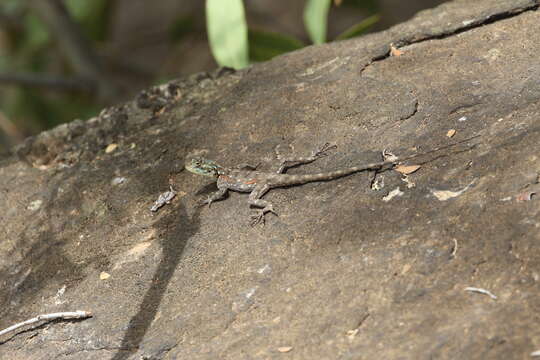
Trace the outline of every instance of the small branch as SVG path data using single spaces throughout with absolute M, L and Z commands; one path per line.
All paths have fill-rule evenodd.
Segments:
M 0 147 L 11 148 L 17 142 L 24 140 L 25 136 L 5 114 L 5 113 L 0 110 L 0 131 L 3 131 L 8 137 L 4 139 L 0 136 Z
M 90 42 L 84 35 L 80 27 L 72 18 L 61 0 L 33 0 L 28 2 L 29 6 L 40 18 L 46 25 L 57 41 L 60 48 L 64 51 L 75 70 L 83 77 L 93 79 L 97 86 L 97 94 L 100 99 L 109 99 L 114 98 L 117 91 L 116 87 L 105 74 L 100 60 Z
M 65 312 L 45 314 L 38 316 L 16 324 L 9 327 L 5 329 L 0 331 L 0 336 L 15 330 L 23 326 L 31 324 L 42 321 L 49 321 L 59 319 L 80 319 L 85 318 L 92 317 L 91 312 L 83 311 L 78 310 L 73 312 Z
M 7 74 L 0 74 L 0 85 L 12 85 L 33 87 L 51 89 L 61 91 L 74 91 L 91 92 L 95 90 L 95 86 L 92 82 L 82 78 L 64 78 L 41 74 L 29 73 L 23 73 L 15 74 L 11 73 Z
M 5 14 L 6 13 L 0 13 L 0 27 L 5 28 L 5 29 L 19 32 L 23 30 L 23 25 L 19 18 Z
M 497 296 L 494 295 L 494 294 L 487 290 L 482 288 L 470 287 L 468 287 L 464 290 L 467 291 L 481 293 L 481 294 L 488 295 L 491 299 L 496 300 L 497 300 Z
M 450 256 L 453 258 L 457 257 L 456 256 L 457 251 L 458 247 L 458 244 L 457 239 L 453 238 L 454 246 L 453 248 Z

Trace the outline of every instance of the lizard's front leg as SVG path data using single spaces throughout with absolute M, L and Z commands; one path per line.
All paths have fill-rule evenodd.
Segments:
M 328 155 L 327 152 L 337 147 L 334 145 L 330 145 L 329 143 L 325 143 L 323 146 L 312 152 L 311 156 L 305 157 L 292 157 L 286 158 L 281 156 L 277 147 L 276 152 L 278 158 L 281 162 L 280 166 L 277 171 L 277 173 L 282 173 L 288 168 L 299 165 L 304 164 L 310 163 L 320 158 Z
M 262 208 L 262 209 L 256 211 L 256 214 L 252 216 L 251 226 L 253 226 L 261 222 L 264 224 L 264 217 L 267 212 L 271 212 L 277 216 L 277 213 L 274 211 L 271 203 L 260 198 L 270 189 L 270 186 L 265 184 L 266 185 L 257 185 L 250 194 L 247 202 L 251 205 Z
M 227 187 L 219 187 L 218 185 L 218 191 L 217 191 L 213 193 L 206 199 L 200 202 L 201 207 L 202 206 L 206 204 L 210 207 L 211 203 L 222 199 L 227 195 L 228 189 Z
M 254 171 L 259 167 L 260 163 L 256 164 L 258 165 L 253 165 L 246 163 L 242 163 L 238 165 L 235 168 L 239 170 L 245 170 Z

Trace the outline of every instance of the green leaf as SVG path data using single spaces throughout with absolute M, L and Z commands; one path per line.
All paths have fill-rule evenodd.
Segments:
M 26 31 L 25 48 L 34 49 L 40 48 L 48 43 L 49 39 L 49 35 L 48 30 L 38 18 L 34 14 L 30 13 L 24 17 L 24 24 Z
M 328 14 L 331 2 L 331 0 L 307 0 L 303 16 L 305 26 L 312 43 L 319 44 L 326 42 L 327 20 Z
M 0 56 L 0 73 L 5 72 L 9 67 L 10 62 L 9 61 L 7 56 Z
M 110 9 L 112 5 L 111 1 L 107 0 L 64 0 L 64 3 L 70 14 L 82 27 L 86 35 L 90 38 L 96 40 L 105 40 L 107 33 L 107 28 L 109 17 L 106 15 L 110 14 Z
M 359 23 L 352 26 L 341 34 L 337 36 L 335 40 L 342 40 L 347 39 L 361 35 L 364 33 L 372 26 L 380 20 L 380 15 L 376 14 L 365 19 Z
M 248 59 L 248 45 L 247 28 L 243 4 L 241 0 L 206 0 L 206 24 L 208 37 L 212 54 L 220 66 L 226 66 L 238 69 L 245 67 L 249 64 Z
M 75 18 L 79 20 L 85 17 L 88 13 L 92 12 L 92 7 L 93 9 L 95 1 L 77 0 L 63 0 L 64 4 L 68 10 L 71 15 Z M 101 2 L 99 0 L 95 2 Z
M 250 60 L 255 62 L 268 60 L 278 55 L 302 48 L 305 44 L 293 37 L 277 33 L 248 29 L 249 53 Z

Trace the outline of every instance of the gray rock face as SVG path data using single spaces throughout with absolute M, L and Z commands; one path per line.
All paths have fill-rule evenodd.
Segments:
M 0 160 L 0 196 L 3 204 L 0 249 L 1 310 L 0 329 L 38 314 L 81 309 L 93 312 L 91 320 L 50 322 L 0 339 L 0 358 L 15 359 L 522 359 L 540 348 L 538 325 L 540 267 L 539 194 L 540 159 L 540 15 L 536 0 L 455 1 L 421 13 L 407 23 L 361 39 L 310 47 L 239 72 L 223 71 L 199 75 L 142 93 L 136 101 L 106 110 L 93 120 L 70 123 L 26 141 L 13 156 Z M 427 150 L 473 137 L 474 148 L 463 145 L 433 153 L 410 163 L 423 165 L 405 179 L 396 170 L 376 175 L 380 190 L 372 190 L 373 173 L 361 173 L 330 182 L 273 190 L 267 194 L 280 217 L 268 217 L 265 227 L 249 227 L 248 195 L 235 193 L 210 208 L 197 207 L 196 202 L 216 188 L 206 180 L 181 169 L 187 154 L 200 152 L 226 165 L 261 162 L 260 169 L 272 167 L 276 145 L 291 145 L 297 154 L 306 154 L 326 141 L 338 145 L 336 153 L 290 173 L 317 172 L 379 160 L 384 148 L 399 156 Z M 160 194 L 169 190 L 169 183 L 178 194 L 155 214 L 149 210 Z M 490 291 L 497 299 L 466 289 L 470 286 Z M 402 52 L 399 56 L 388 56 L 391 42 Z

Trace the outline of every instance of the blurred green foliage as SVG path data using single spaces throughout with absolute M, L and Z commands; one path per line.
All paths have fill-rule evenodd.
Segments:
M 110 10 L 113 2 L 109 0 L 65 0 L 64 2 L 70 13 L 82 27 L 85 34 L 89 39 L 96 41 L 104 41 L 108 32 L 109 17 L 106 14 L 110 14 Z
M 327 23 L 328 12 L 330 11 L 331 0 L 307 0 L 304 8 L 303 21 L 311 41 L 315 44 L 321 44 L 326 41 Z
M 6 16 L 11 17 L 19 22 L 22 26 L 4 29 L 5 41 L 2 48 L 3 56 L 0 56 L 0 73 L 7 74 L 19 73 L 28 75 L 37 74 L 45 74 L 61 77 L 73 76 L 70 64 L 54 51 L 50 50 L 54 48 L 54 42 L 47 28 L 39 18 L 27 8 L 26 3 L 19 0 L 3 0 L 0 4 L 0 11 Z M 96 103 L 95 99 L 90 96 L 77 93 L 64 92 L 60 94 L 26 86 L 1 87 L 0 109 L 20 131 L 20 135 L 24 136 L 74 119 L 74 115 L 80 118 L 86 118 L 96 114 L 102 106 Z M 77 20 L 83 31 L 94 43 L 104 39 L 106 32 L 108 4 L 108 0 L 66 0 L 65 4 L 71 15 Z
M 359 36 L 367 32 L 373 25 L 379 21 L 380 16 L 377 14 L 371 16 L 352 26 L 336 37 L 336 40 L 340 40 L 349 39 L 354 37 Z
M 247 67 L 249 63 L 268 60 L 278 55 L 302 48 L 307 42 L 320 43 L 327 40 L 327 20 L 336 6 L 336 0 L 305 0 L 303 22 L 308 37 L 302 41 L 290 35 L 248 27 L 243 0 L 206 0 L 206 23 L 208 40 L 212 53 L 219 65 L 240 68 Z M 0 23 L 0 74 L 44 75 L 67 79 L 79 76 L 69 60 L 57 46 L 58 42 L 51 31 L 30 8 L 28 1 L 14 0 L 0 0 L 0 17 L 10 21 Z M 0 91 L 0 117 L 7 118 L 19 130 L 7 136 L 19 137 L 31 134 L 77 118 L 87 118 L 95 115 L 103 106 L 94 93 L 69 91 L 53 91 L 46 87 L 37 87 L 8 82 L 9 86 L 1 86 Z M 62 0 L 70 16 L 77 24 L 98 54 L 102 47 L 107 45 L 111 21 L 114 21 L 114 0 Z M 371 16 L 358 23 L 335 38 L 339 40 L 363 34 L 378 20 L 377 0 L 342 0 L 340 7 L 354 7 Z M 170 25 L 169 31 L 171 43 L 182 41 L 185 37 L 201 31 L 194 14 L 185 14 Z M 7 144 L 1 141 L 9 127 L 3 126 L 0 120 L 0 149 Z
M 254 62 L 266 61 L 278 55 L 302 48 L 305 44 L 293 37 L 278 33 L 261 31 L 253 29 L 249 29 L 248 35 L 249 45 L 249 59 Z
M 170 38 L 173 42 L 177 42 L 182 40 L 185 36 L 195 31 L 195 22 L 192 16 L 183 16 L 175 20 L 171 26 L 169 30 Z
M 206 0 L 206 15 L 207 33 L 210 46 L 212 53 L 218 64 L 238 69 L 249 65 L 248 52 L 249 54 L 246 17 L 242 0 Z
M 270 32 L 265 32 L 253 29 L 247 29 L 244 9 L 241 0 L 206 0 L 206 20 L 208 36 L 211 49 L 217 63 L 221 66 L 226 66 L 238 69 L 248 66 L 250 61 L 254 62 L 267 60 L 273 57 L 306 46 L 301 41 L 288 35 Z M 326 42 L 327 32 L 327 20 L 331 8 L 332 0 L 305 0 L 303 19 L 308 36 L 312 43 L 319 44 Z M 373 15 L 356 24 L 337 36 L 335 40 L 341 40 L 359 36 L 367 32 L 379 19 L 378 14 Z M 364 9 L 370 13 L 376 12 L 376 0 L 343 0 L 343 6 L 352 6 Z M 245 37 L 247 31 L 248 35 L 248 42 Z M 249 61 L 246 56 L 249 53 Z

